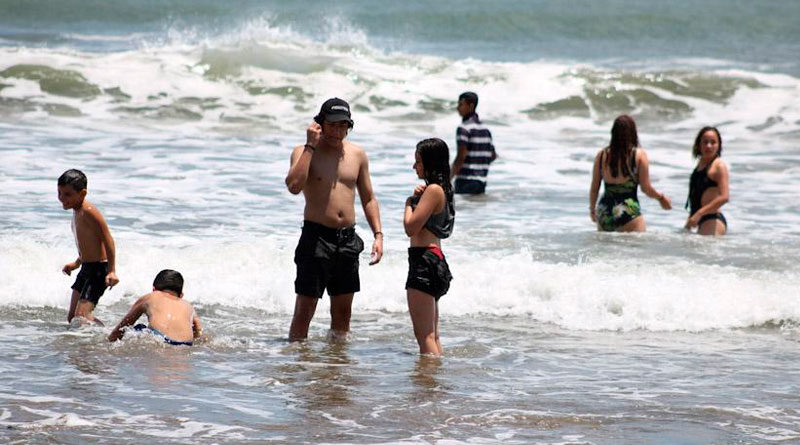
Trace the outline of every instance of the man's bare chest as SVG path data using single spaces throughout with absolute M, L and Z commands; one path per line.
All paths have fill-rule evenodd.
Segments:
M 312 161 L 309 171 L 309 181 L 313 187 L 336 187 L 340 184 L 351 189 L 355 187 L 358 179 L 358 167 L 355 163 L 347 162 L 347 159 L 343 159 L 338 162 L 331 162 L 328 160 L 321 160 L 317 162 Z

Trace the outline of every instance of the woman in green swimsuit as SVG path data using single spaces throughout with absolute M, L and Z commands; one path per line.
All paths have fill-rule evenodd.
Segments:
M 663 209 L 667 210 L 671 209 L 671 203 L 669 198 L 652 187 L 649 176 L 649 163 L 646 153 L 639 145 L 635 121 L 629 115 L 622 115 L 616 118 L 612 127 L 609 146 L 599 151 L 595 157 L 590 193 L 590 216 L 601 231 L 644 232 L 646 228 L 644 218 L 641 213 L 636 189 L 640 186 L 647 196 L 657 200 Z M 598 194 L 601 181 L 605 183 L 605 190 L 598 203 Z

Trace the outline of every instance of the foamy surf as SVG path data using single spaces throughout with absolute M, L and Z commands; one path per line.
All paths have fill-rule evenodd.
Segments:
M 409 1 L 369 8 L 350 0 L 330 4 L 242 0 L 151 3 L 131 0 L 0 3 L 0 356 L 0 443 L 238 442 L 325 443 L 743 443 L 792 442 L 800 439 L 797 394 L 800 328 L 797 288 L 800 134 L 797 2 L 676 1 L 665 3 L 618 0 L 575 5 L 559 1 L 440 3 Z M 356 128 L 347 136 L 369 153 L 373 187 L 380 202 L 386 253 L 379 265 L 361 267 L 362 289 L 355 298 L 350 334 L 345 342 L 329 342 L 330 298 L 321 299 L 306 342 L 286 342 L 293 307 L 294 251 L 302 222 L 303 198 L 287 193 L 284 184 L 290 150 L 304 141 L 304 131 L 323 99 L 340 95 L 351 103 Z M 440 137 L 454 149 L 456 97 L 465 89 L 479 92 L 479 113 L 491 130 L 500 157 L 491 167 L 486 197 L 457 197 L 456 231 L 442 245 L 456 279 L 439 306 L 444 358 L 419 357 L 404 294 L 407 240 L 401 222 L 404 201 L 418 181 L 412 169 L 414 146 L 421 138 Z M 639 235 L 597 233 L 586 208 L 594 154 L 608 143 L 611 120 L 621 112 L 636 118 L 654 186 L 673 200 L 671 212 L 639 194 L 648 232 Z M 73 278 L 61 275 L 61 266 L 76 257 L 69 217 L 56 200 L 55 179 L 67 168 L 81 168 L 89 177 L 89 199 L 103 211 L 117 244 L 119 285 L 104 294 L 96 311 L 107 327 L 67 325 L 65 318 Z M 149 291 L 156 271 L 174 267 L 186 276 L 185 297 L 195 305 L 210 341 L 177 349 L 147 335 L 131 334 L 111 345 L 105 337 L 137 297 Z M 698 128 L 709 124 L 719 126 L 731 175 L 731 201 L 724 206 L 729 234 L 715 240 L 681 232 L 688 215 L 682 208 L 694 162 L 689 153 Z M 369 245 L 371 232 L 357 203 L 357 231 Z
M 306 121 L 323 98 L 336 95 L 349 98 L 358 118 L 358 131 L 372 134 L 378 129 L 431 125 L 438 132 L 449 126 L 455 101 L 451 92 L 480 86 L 485 119 L 514 129 L 543 130 L 544 136 L 556 137 L 547 129 L 560 122 L 578 121 L 585 130 L 603 126 L 621 112 L 635 114 L 643 127 L 655 133 L 722 121 L 718 117 L 725 114 L 724 124 L 736 137 L 753 134 L 778 136 L 796 134 L 800 111 L 797 106 L 799 94 L 796 77 L 727 68 L 731 63 L 719 60 L 717 69 L 701 61 L 681 60 L 670 69 L 617 69 L 563 61 L 497 62 L 382 51 L 364 43 L 354 46 L 315 42 L 278 31 L 258 34 L 264 40 L 250 40 L 250 33 L 190 44 L 175 43 L 110 53 L 97 53 L 60 49 L 0 48 L 2 87 L 0 113 L 8 119 L 30 116 L 62 118 L 87 118 L 110 125 L 185 125 L 211 130 L 221 127 L 262 127 L 287 132 Z
M 676 258 L 665 261 L 661 258 L 621 260 L 602 255 L 570 262 L 551 262 L 527 250 L 523 252 L 487 253 L 477 257 L 468 252 L 456 251 L 448 254 L 455 280 L 452 286 L 453 299 L 442 299 L 441 310 L 452 316 L 473 317 L 477 316 L 522 317 L 572 330 L 635 330 L 700 332 L 705 330 L 744 328 L 800 322 L 800 303 L 786 295 L 792 295 L 798 276 L 791 272 L 717 265 Z M 293 307 L 294 245 L 290 239 L 267 238 L 246 243 L 207 243 L 181 247 L 158 247 L 129 242 L 118 258 L 118 269 L 125 272 L 123 281 L 103 297 L 103 305 L 128 304 L 150 290 L 151 279 L 162 267 L 180 270 L 187 280 L 185 294 L 194 304 L 236 309 L 249 308 L 290 317 Z M 4 237 L 2 241 L 4 254 L 1 267 L 9 276 L 0 287 L 1 305 L 66 307 L 74 278 L 60 275 L 61 264 L 75 255 L 67 248 Z M 386 259 L 378 266 L 362 268 L 363 291 L 354 302 L 354 312 L 384 312 L 402 314 L 406 311 L 404 285 L 407 265 L 400 246 L 394 250 L 390 244 Z M 653 238 L 652 243 L 664 243 L 664 239 Z

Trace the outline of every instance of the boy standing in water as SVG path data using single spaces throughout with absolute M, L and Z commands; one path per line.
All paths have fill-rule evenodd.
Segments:
M 202 326 L 192 306 L 184 300 L 182 291 L 184 282 L 182 275 L 177 271 L 166 269 L 159 272 L 153 281 L 153 291 L 138 299 L 108 337 L 108 341 L 112 342 L 121 339 L 124 334 L 122 329 L 133 324 L 145 313 L 148 318 L 148 326 L 141 324 L 134 327 L 136 331 L 147 331 L 163 339 L 167 344 L 192 346 L 194 340 L 202 337 Z
M 330 335 L 334 338 L 344 338 L 349 330 L 353 295 L 360 290 L 358 257 L 365 244 L 355 232 L 355 216 L 354 199 L 357 190 L 367 220 L 374 234 L 370 264 L 379 262 L 383 252 L 383 240 L 378 201 L 373 193 L 366 154 L 364 149 L 344 139 L 353 125 L 349 105 L 343 99 L 333 98 L 324 102 L 319 113 L 306 131 L 307 139 L 305 144 L 294 148 L 290 161 L 290 168 L 285 181 L 288 189 L 294 195 L 303 192 L 305 198 L 304 221 L 300 238 L 294 255 L 297 273 L 295 282 L 296 302 L 289 333 L 289 341 L 296 341 L 305 339 L 318 302 L 326 288 L 331 300 L 331 322 Z
M 105 220 L 97 208 L 85 199 L 87 194 L 87 179 L 84 173 L 74 168 L 63 173 L 58 179 L 58 198 L 65 210 L 69 209 L 73 210 L 72 229 L 79 255 L 75 261 L 67 264 L 62 268 L 62 272 L 67 275 L 77 268 L 81 268 L 72 287 L 73 290 L 67 319 L 70 323 L 74 317 L 80 317 L 90 322 L 102 325 L 102 322 L 94 317 L 93 311 L 107 287 L 111 288 L 119 282 L 115 272 L 115 244 Z
M 457 154 L 451 169 L 452 175 L 455 179 L 455 193 L 466 194 L 484 194 L 486 186 L 486 178 L 488 174 L 489 166 L 497 157 L 493 143 L 491 132 L 483 125 L 475 111 L 478 103 L 478 95 L 473 92 L 464 92 L 459 97 L 457 110 L 463 121 L 457 130 Z

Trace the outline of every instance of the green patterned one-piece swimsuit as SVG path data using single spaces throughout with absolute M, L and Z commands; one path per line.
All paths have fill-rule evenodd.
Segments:
M 626 183 L 614 184 L 605 183 L 604 193 L 599 202 L 596 209 L 596 216 L 600 226 L 605 231 L 614 231 L 641 215 L 640 206 L 637 195 L 638 185 L 633 179 L 629 179 Z

